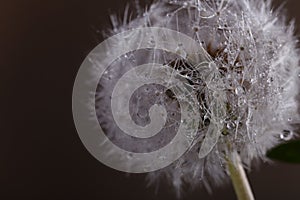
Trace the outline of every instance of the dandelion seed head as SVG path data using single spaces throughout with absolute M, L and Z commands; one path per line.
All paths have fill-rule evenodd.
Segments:
M 118 135 L 118 129 L 110 123 L 113 119 L 106 115 L 106 107 L 97 105 L 109 105 L 111 92 L 114 84 L 124 73 L 135 66 L 145 63 L 152 62 L 163 63 L 175 69 L 191 88 L 198 101 L 198 109 L 200 114 L 198 132 L 193 135 L 186 134 L 192 141 L 192 146 L 179 160 L 165 168 L 149 174 L 148 179 L 152 182 L 162 177 L 166 177 L 174 186 L 178 193 L 184 184 L 189 184 L 192 188 L 201 184 L 209 190 L 212 185 L 222 185 L 226 180 L 227 172 L 224 166 L 228 157 L 234 152 L 239 153 L 243 164 L 250 168 L 253 163 L 260 160 L 266 161 L 265 153 L 269 149 L 280 143 L 293 138 L 294 125 L 300 122 L 297 98 L 300 83 L 299 52 L 296 46 L 297 40 L 294 36 L 294 28 L 293 23 L 286 25 L 286 19 L 277 12 L 271 9 L 271 1 L 247 0 L 236 1 L 226 0 L 164 0 L 155 2 L 135 19 L 125 23 L 119 23 L 115 16 L 111 18 L 114 26 L 110 34 L 141 27 L 165 27 L 186 34 L 198 42 L 205 50 L 206 60 L 200 59 L 198 63 L 188 61 L 187 51 L 178 44 L 176 50 L 182 57 L 160 50 L 152 50 L 146 49 L 128 53 L 114 63 L 99 82 L 96 106 L 99 120 L 111 135 Z M 162 86 L 151 84 L 143 87 L 136 91 L 132 97 L 129 109 L 131 116 L 138 125 L 145 126 L 150 123 L 149 113 L 153 104 L 163 105 L 167 111 L 167 117 L 164 132 L 164 139 L 169 141 L 181 122 L 180 106 L 176 95 Z M 149 37 L 149 42 L 155 46 L 155 40 Z M 159 141 L 157 141 L 157 148 L 161 145 Z

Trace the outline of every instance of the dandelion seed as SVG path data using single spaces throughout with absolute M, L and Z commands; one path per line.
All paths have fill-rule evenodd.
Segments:
M 117 20 L 113 20 L 114 26 L 111 32 L 116 33 L 134 28 L 151 26 L 168 28 L 185 34 L 196 40 L 205 51 L 196 55 L 188 55 L 186 50 L 179 45 L 175 51 L 179 52 L 180 58 L 162 51 L 155 52 L 148 50 L 133 52 L 118 63 L 116 68 L 105 74 L 110 80 L 100 82 L 97 95 L 103 97 L 99 103 L 108 106 L 111 100 L 106 98 L 107 92 L 112 89 L 111 83 L 115 81 L 130 68 L 134 67 L 129 58 L 134 58 L 134 65 L 151 62 L 161 62 L 177 71 L 186 81 L 192 89 L 190 93 L 196 96 L 200 106 L 194 108 L 200 111 L 199 125 L 196 135 L 186 135 L 193 140 L 192 147 L 177 161 L 164 169 L 151 173 L 148 177 L 152 182 L 160 177 L 166 176 L 179 193 L 184 182 L 194 188 L 202 183 L 208 190 L 211 185 L 222 185 L 227 176 L 228 171 L 224 167 L 228 159 L 234 155 L 239 154 L 242 163 L 249 169 L 256 160 L 267 160 L 265 154 L 267 150 L 284 141 L 292 139 L 293 135 L 293 128 L 291 122 L 300 123 L 300 117 L 297 111 L 298 104 L 296 99 L 299 89 L 300 77 L 298 49 L 296 47 L 297 40 L 293 35 L 293 24 L 286 25 L 284 17 L 280 17 L 278 12 L 271 12 L 271 1 L 243 0 L 238 1 L 228 0 L 181 0 L 171 1 L 163 0 L 154 2 L 144 14 L 125 24 L 116 25 Z M 174 113 L 180 113 L 180 106 L 177 98 L 187 99 L 187 97 L 178 97 L 167 89 L 163 89 L 156 85 L 150 85 L 148 90 L 153 92 L 147 97 L 135 98 L 129 109 L 137 123 L 144 124 L 149 120 L 149 108 L 156 103 L 165 106 Z M 170 118 L 164 133 L 165 137 L 169 140 L 180 124 L 184 124 L 179 114 L 169 115 Z M 109 132 L 117 134 L 119 130 L 110 125 L 103 114 L 103 109 L 100 105 L 98 109 L 99 119 L 108 126 Z M 150 44 L 156 45 L 154 38 L 149 38 Z M 146 94 L 138 90 L 137 94 Z

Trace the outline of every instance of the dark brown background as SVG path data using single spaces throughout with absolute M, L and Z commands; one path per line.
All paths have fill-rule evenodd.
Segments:
M 96 27 L 100 30 L 110 25 L 108 14 L 116 12 L 121 14 L 126 2 L 119 0 L 27 0 L 11 1 L 7 0 L 0 3 L 0 98 L 1 103 L 0 120 L 0 199 L 98 199 L 128 199 L 132 200 L 149 199 L 165 200 L 174 199 L 174 195 L 167 186 L 161 186 L 156 195 L 153 188 L 147 188 L 144 179 L 144 175 L 132 175 L 128 177 L 124 173 L 116 171 L 105 166 L 91 156 L 82 144 L 77 134 L 73 123 L 71 105 L 71 96 L 74 78 L 81 63 L 87 54 L 98 44 L 96 31 L 91 27 Z M 278 164 L 274 166 L 264 166 L 250 174 L 250 179 L 257 199 L 288 199 L 295 200 L 300 199 L 300 165 Z M 183 199 L 235 199 L 234 193 L 230 185 L 223 188 L 216 189 L 211 197 L 202 189 L 186 195 Z M 300 28 L 300 13 L 298 9 L 300 4 L 297 0 L 289 0 L 286 5 L 288 17 L 294 17 Z

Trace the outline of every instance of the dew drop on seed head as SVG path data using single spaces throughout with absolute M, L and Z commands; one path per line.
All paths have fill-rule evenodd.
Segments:
M 208 116 L 206 114 L 203 119 L 203 124 L 204 126 L 208 126 L 210 124 L 210 120 Z
M 155 47 L 156 43 L 154 39 L 152 39 L 149 41 L 149 45 L 152 47 Z
M 266 75 L 264 72 L 260 74 L 259 75 L 260 78 L 264 78 Z
M 238 100 L 238 106 L 242 106 L 246 104 L 246 99 L 242 97 L 241 96 Z
M 158 157 L 160 161 L 161 160 L 166 160 L 167 157 L 163 155 L 162 155 Z
M 256 79 L 255 78 L 251 78 L 250 81 L 251 83 L 255 83 L 256 81 Z
M 233 122 L 228 122 L 226 125 L 227 129 L 234 129 L 235 127 L 235 123 Z
M 289 130 L 283 130 L 281 134 L 280 135 L 280 139 L 287 141 L 291 139 L 292 139 L 293 135 L 293 132 Z
M 240 95 L 244 94 L 244 89 L 240 86 L 239 86 L 235 88 L 235 93 L 238 95 Z
M 198 32 L 200 28 L 198 26 L 194 26 L 193 28 L 194 32 Z M 203 42 L 204 43 L 202 40 L 201 43 Z
M 183 49 L 182 44 L 178 44 L 178 47 L 175 49 L 176 53 L 180 55 L 181 57 L 185 59 L 187 56 L 187 52 Z
M 126 155 L 126 158 L 130 160 L 134 157 L 133 156 L 132 153 L 130 153 Z

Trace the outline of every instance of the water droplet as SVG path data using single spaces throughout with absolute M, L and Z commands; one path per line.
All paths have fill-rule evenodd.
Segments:
M 254 78 L 250 79 L 251 84 L 252 83 L 255 83 L 257 81 L 255 80 L 257 79 Z
M 230 121 L 230 122 L 227 123 L 226 126 L 228 129 L 234 129 L 236 127 L 235 123 Z
M 281 134 L 280 135 L 280 139 L 287 141 L 291 139 L 292 139 L 293 135 L 293 132 L 289 130 L 283 130 Z
M 208 126 L 210 124 L 210 120 L 208 116 L 206 115 L 205 115 L 203 120 L 203 124 L 204 126 Z
M 244 89 L 240 86 L 239 86 L 235 88 L 235 93 L 238 95 L 240 95 L 244 94 Z
M 208 67 L 212 70 L 214 70 L 218 69 L 215 63 L 214 62 L 210 62 Z
M 187 56 L 187 54 L 185 50 L 183 49 L 182 44 L 180 45 L 179 43 L 178 46 L 176 49 L 176 53 L 180 55 L 182 58 L 186 58 Z
M 198 26 L 194 26 L 193 28 L 194 32 L 198 32 L 199 31 L 199 27 Z M 201 43 L 202 43 L 202 42 L 201 41 Z
M 153 38 L 149 41 L 150 47 L 154 47 L 156 44 L 155 40 Z
M 161 156 L 159 156 L 160 161 L 161 160 L 165 160 L 167 157 L 163 155 Z
M 221 134 L 225 136 L 229 134 L 228 130 L 225 128 L 221 130 Z
M 292 120 L 291 116 L 289 119 L 288 117 L 288 122 L 291 122 Z
M 130 153 L 126 155 L 127 159 L 131 160 L 133 158 L 133 154 L 131 153 Z
M 215 98 L 219 98 L 220 97 L 220 93 L 216 91 L 214 93 L 213 91 L 213 95 Z
M 266 76 L 266 74 L 264 72 L 258 75 L 260 76 L 258 77 L 262 78 Z
M 242 106 L 246 104 L 246 102 L 247 102 L 245 98 L 241 97 L 238 99 L 238 106 Z

